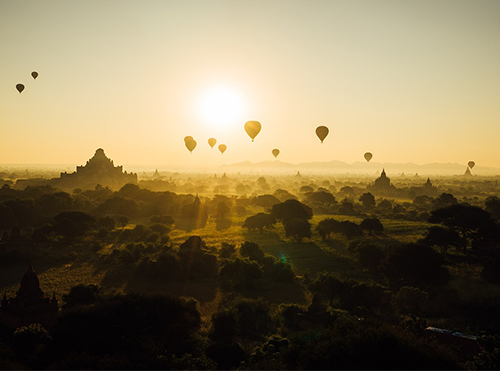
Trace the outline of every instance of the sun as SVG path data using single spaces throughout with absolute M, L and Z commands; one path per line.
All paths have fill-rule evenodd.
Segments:
M 227 87 L 216 87 L 208 90 L 203 94 L 202 94 L 199 105 L 199 110 L 202 120 L 208 124 L 216 127 L 220 129 L 224 129 L 237 123 L 240 121 L 244 110 L 244 102 L 240 93 L 233 88 Z

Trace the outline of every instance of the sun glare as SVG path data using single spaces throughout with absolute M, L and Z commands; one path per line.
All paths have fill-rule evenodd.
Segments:
M 239 121 L 243 112 L 244 105 L 241 97 L 237 92 L 232 89 L 224 87 L 220 87 L 209 90 L 201 97 L 200 104 L 200 111 L 202 119 L 210 125 L 214 125 L 218 128 L 226 128 Z

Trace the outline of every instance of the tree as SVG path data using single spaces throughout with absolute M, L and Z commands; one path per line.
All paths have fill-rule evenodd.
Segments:
M 359 201 L 362 203 L 363 207 L 368 208 L 368 209 L 374 207 L 376 203 L 375 201 L 375 197 L 369 192 L 365 193 L 364 193 L 360 196 Z
M 244 185 L 242 184 L 238 184 L 235 189 L 236 193 L 241 194 L 242 194 L 242 195 L 246 193 L 246 190 Z
M 286 190 L 281 189 L 277 189 L 273 194 L 273 196 L 277 197 L 281 202 L 283 202 L 289 199 L 297 199 L 297 197 Z
M 160 216 L 156 215 L 151 217 L 150 220 L 151 223 L 158 223 L 166 225 L 169 227 L 171 227 L 175 224 L 175 220 L 172 216 L 168 215 L 164 215 Z
M 358 261 L 362 266 L 372 270 L 376 270 L 379 266 L 385 255 L 381 248 L 375 245 L 362 243 L 355 247 L 355 254 Z
M 432 197 L 425 195 L 421 195 L 416 197 L 415 197 L 413 201 L 413 204 L 420 207 L 428 209 L 433 202 L 434 204 L 434 200 Z
M 488 212 L 478 207 L 459 204 L 456 204 L 432 211 L 428 222 L 442 224 L 454 230 L 459 233 L 462 238 L 474 238 L 480 228 L 494 223 Z
M 98 206 L 97 206 L 96 210 L 99 214 L 103 215 L 108 214 L 113 214 L 124 215 L 128 217 L 133 217 L 137 216 L 139 212 L 139 208 L 137 204 L 134 200 L 116 196 L 106 200 Z
M 275 205 L 280 203 L 280 200 L 274 196 L 269 194 L 263 194 L 265 195 L 260 195 L 255 197 L 252 199 L 252 203 L 257 206 L 260 206 L 266 209 L 273 207 Z
M 62 211 L 69 210 L 72 208 L 72 198 L 68 193 L 64 192 L 58 192 L 51 194 L 45 194 L 41 195 L 39 199 L 36 200 L 36 204 L 39 209 L 43 215 L 47 215 L 51 217 Z
M 382 224 L 379 219 L 374 217 L 375 218 L 367 218 L 363 220 L 360 224 L 360 228 L 363 230 L 368 230 L 370 235 L 372 235 L 372 232 L 382 233 L 384 229 L 383 225 Z
M 328 205 L 328 206 L 335 205 L 337 202 L 335 198 L 331 193 L 323 191 L 320 191 L 316 192 L 310 192 L 305 195 L 305 197 L 306 201 L 311 202 L 316 202 Z
M 99 287 L 93 284 L 86 285 L 82 284 L 78 284 L 80 285 L 73 286 L 68 294 L 63 295 L 63 299 L 66 304 L 64 306 L 65 309 L 81 305 L 85 305 L 94 304 L 96 300 L 99 293 Z
M 423 288 L 444 284 L 448 282 L 449 278 L 449 272 L 443 267 L 444 261 L 443 257 L 430 246 L 419 244 L 407 244 L 396 246 L 389 250 L 384 260 L 381 265 L 381 271 L 391 284 L 396 287 L 409 286 Z
M 129 362 L 121 364 L 123 368 L 131 369 L 133 365 L 137 365 L 138 358 L 147 363 L 142 366 L 146 369 L 153 369 L 164 368 L 154 364 L 148 364 L 148 358 L 157 359 L 158 349 L 167 349 L 173 354 L 180 356 L 186 353 L 193 353 L 198 351 L 195 339 L 200 328 L 201 318 L 195 300 L 154 295 L 129 294 L 131 295 L 115 295 L 104 298 L 93 305 L 82 307 L 76 307 L 63 312 L 51 333 L 54 341 L 52 351 L 61 359 L 75 352 L 83 352 L 87 354 L 87 363 L 89 358 L 104 358 L 108 356 L 116 355 Z M 87 367 L 82 368 L 94 369 L 99 367 Z
M 394 306 L 399 313 L 409 315 L 416 316 L 420 316 L 424 314 L 425 308 L 429 297 L 428 293 L 420 289 L 415 287 L 404 286 L 394 295 L 393 302 Z
M 434 203 L 434 209 L 437 209 L 447 207 L 452 205 L 456 205 L 458 202 L 456 198 L 451 194 L 446 193 L 442 193 L 441 195 L 437 197 Z
M 231 281 L 233 288 L 254 288 L 257 280 L 261 279 L 263 275 L 263 271 L 259 263 L 248 259 L 243 259 L 238 257 L 234 259 L 229 259 L 222 262 L 222 266 L 219 275 L 222 279 L 227 279 Z
M 280 358 L 285 362 L 276 369 L 301 370 L 369 370 L 397 369 L 401 370 L 410 369 L 459 369 L 464 367 L 462 363 L 427 339 L 417 337 L 381 322 L 371 321 L 366 318 L 362 321 L 354 316 L 343 316 L 332 325 L 320 329 L 305 342 L 304 337 L 298 336 L 291 340 L 289 347 L 284 351 Z
M 115 223 L 114 219 L 108 216 L 104 216 L 106 217 L 99 218 L 96 223 L 96 227 L 99 228 L 104 228 L 108 230 L 109 231 L 113 230 L 115 227 Z
M 118 192 L 120 195 L 125 197 L 136 198 L 140 192 L 141 191 L 140 187 L 136 184 L 128 183 L 123 186 Z
M 241 245 L 240 250 L 240 254 L 245 257 L 247 257 L 251 260 L 260 261 L 264 257 L 264 253 L 260 248 L 258 244 L 246 241 Z
M 386 288 L 377 284 L 360 283 L 362 282 L 353 284 L 348 296 L 343 305 L 346 309 L 353 310 L 358 310 L 362 308 L 361 310 L 373 312 L 381 308 L 387 296 L 388 292 Z
M 340 222 L 332 218 L 326 218 L 318 223 L 316 229 L 322 238 L 323 240 L 329 238 L 332 233 L 340 232 Z
M 441 248 L 441 252 L 445 251 L 451 246 L 461 249 L 465 249 L 467 245 L 467 241 L 458 234 L 455 230 L 448 228 L 444 228 L 437 226 L 433 226 L 428 229 L 427 234 L 424 238 L 419 241 L 424 244 L 431 246 L 437 246 Z
M 190 236 L 184 243 L 180 245 L 178 252 L 184 271 L 186 279 L 191 279 L 212 278 L 217 275 L 218 263 L 216 256 L 211 253 L 207 248 L 203 240 L 198 236 Z
M 378 208 L 388 210 L 392 210 L 392 204 L 389 200 L 385 199 L 384 199 L 379 203 Z
M 481 276 L 487 281 L 495 284 L 500 285 L 500 257 L 496 257 L 496 258 L 490 260 L 486 262 L 485 261 L 484 267 L 481 273 Z
M 236 205 L 233 209 L 234 213 L 235 213 L 239 216 L 244 216 L 247 212 L 245 206 L 241 205 Z
M 0 204 L 0 227 L 7 228 L 11 228 L 17 224 L 21 227 L 26 226 L 31 226 L 36 225 L 41 216 L 40 213 L 36 207 L 35 202 L 31 199 L 24 199 L 15 199 L 7 200 Z
M 347 197 L 354 197 L 355 193 L 354 189 L 350 186 L 345 186 L 341 188 L 340 191 L 342 193 Z
M 354 204 L 348 199 L 344 199 L 341 204 L 341 206 L 339 209 L 339 213 L 347 215 L 352 215 L 354 212 Z
M 306 185 L 304 186 L 300 186 L 302 187 L 298 190 L 302 193 L 306 193 L 313 192 L 314 190 L 314 188 L 310 186 Z
M 12 336 L 13 340 L 13 347 L 20 358 L 27 358 L 31 354 L 36 351 L 37 348 L 49 342 L 51 339 L 49 332 L 38 323 L 33 323 L 27 326 L 21 327 L 16 329 Z
M 331 307 L 334 301 L 344 302 L 351 292 L 352 284 L 348 282 L 344 281 L 340 279 L 336 276 L 331 273 L 321 272 L 313 283 L 312 288 L 314 292 L 319 293 L 323 295 L 329 299 Z
M 486 210 L 490 213 L 493 218 L 497 220 L 500 220 L 500 199 L 496 196 L 490 196 L 486 198 L 485 202 L 485 206 Z
M 64 236 L 69 239 L 84 235 L 88 231 L 92 229 L 96 220 L 93 216 L 87 213 L 79 211 L 63 211 L 58 214 L 54 217 L 53 230 L 59 234 Z
M 247 228 L 249 231 L 256 229 L 261 233 L 263 233 L 264 229 L 269 229 L 274 227 L 276 220 L 271 214 L 259 213 L 254 215 L 247 218 L 243 224 L 243 228 Z
M 294 219 L 299 219 L 308 220 L 312 218 L 313 214 L 312 209 L 306 205 L 296 200 L 287 200 L 282 203 L 280 203 L 273 205 L 271 215 L 278 220 L 285 223 L 289 220 Z
M 274 328 L 273 320 L 270 313 L 269 305 L 261 299 L 257 299 L 242 298 L 236 303 L 235 308 L 237 312 L 238 318 L 239 336 L 243 338 L 252 339 L 259 339 L 263 336 L 269 335 Z
M 223 217 L 230 212 L 230 208 L 229 207 L 226 203 L 221 201 L 217 205 L 216 213 L 217 217 Z
M 303 219 L 296 218 L 294 219 L 290 219 L 286 221 L 284 225 L 286 237 L 295 237 L 300 243 L 302 240 L 302 238 L 311 238 L 311 224 L 307 220 Z
M 358 236 L 362 236 L 363 234 L 362 230 L 361 230 L 360 226 L 355 223 L 348 221 L 342 221 L 340 224 L 340 232 L 345 235 L 348 239 L 351 239 Z
M 125 216 L 122 215 L 117 218 L 118 221 L 122 227 L 123 230 L 125 227 L 129 222 L 129 218 Z
M 239 331 L 238 324 L 238 318 L 236 310 L 224 309 L 220 311 L 215 313 L 211 318 L 212 325 L 210 333 L 211 338 L 217 341 L 221 341 L 226 342 L 234 340 L 237 336 Z

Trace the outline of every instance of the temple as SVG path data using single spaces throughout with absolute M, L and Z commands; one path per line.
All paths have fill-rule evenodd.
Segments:
M 28 269 L 21 281 L 21 285 L 16 294 L 16 298 L 9 299 L 5 292 L 1 301 L 0 312 L 0 322 L 4 325 L 11 328 L 16 328 L 28 325 L 32 323 L 40 323 L 43 327 L 48 328 L 55 324 L 57 319 L 58 307 L 58 302 L 54 294 L 52 298 L 44 297 L 44 292 L 40 289 L 39 280 L 30 261 Z
M 429 177 L 426 182 L 423 186 L 422 189 L 422 193 L 425 195 L 432 196 L 436 196 L 438 192 L 438 190 L 431 182 Z
M 69 174 L 65 172 L 61 174 L 57 185 L 64 188 L 78 187 L 84 189 L 94 189 L 97 184 L 115 189 L 119 189 L 128 183 L 137 183 L 137 174 L 124 172 L 122 166 L 114 166 L 113 161 L 106 156 L 103 149 L 99 147 L 91 159 L 87 161 L 86 165 L 77 167 L 75 172 Z
M 376 195 L 382 195 L 386 196 L 391 195 L 396 191 L 396 189 L 391 183 L 390 178 L 388 178 L 386 174 L 385 169 L 383 169 L 382 174 L 381 172 L 380 177 L 375 180 L 374 184 L 367 186 L 367 190 Z

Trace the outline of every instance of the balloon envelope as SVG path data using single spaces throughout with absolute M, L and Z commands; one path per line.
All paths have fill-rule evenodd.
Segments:
M 192 151 L 196 148 L 197 144 L 197 143 L 194 139 L 190 139 L 190 140 L 185 141 L 186 148 L 192 153 Z
M 261 130 L 261 126 L 260 122 L 256 121 L 249 121 L 245 123 L 245 130 L 252 140 L 253 142 L 254 140 L 254 139 L 258 134 Z
M 316 133 L 322 144 L 323 142 L 323 141 L 327 136 L 329 132 L 329 129 L 325 126 L 320 126 L 316 128 Z
M 186 136 L 184 139 L 185 143 L 187 143 L 189 141 L 194 140 L 192 136 Z
M 214 138 L 210 138 L 209 140 L 208 138 L 208 143 L 211 147 L 212 148 L 214 147 L 217 142 L 218 141 Z
M 227 147 L 225 144 L 220 144 L 222 145 L 218 145 L 220 146 L 218 147 L 220 151 L 222 154 L 226 151 Z
M 468 165 L 471 169 L 475 166 L 475 162 L 474 161 L 470 161 L 469 160 Z
M 16 88 L 20 94 L 24 89 L 26 87 L 22 84 L 18 84 L 17 83 Z
M 277 149 L 273 149 L 272 151 L 272 155 L 273 154 L 276 159 L 279 154 L 281 152 Z
M 38 72 L 34 71 L 31 73 L 31 76 L 34 78 L 32 79 L 36 79 L 38 76 Z
M 364 154 L 364 157 L 367 162 L 368 162 L 372 159 L 373 155 L 369 152 L 368 152 Z

